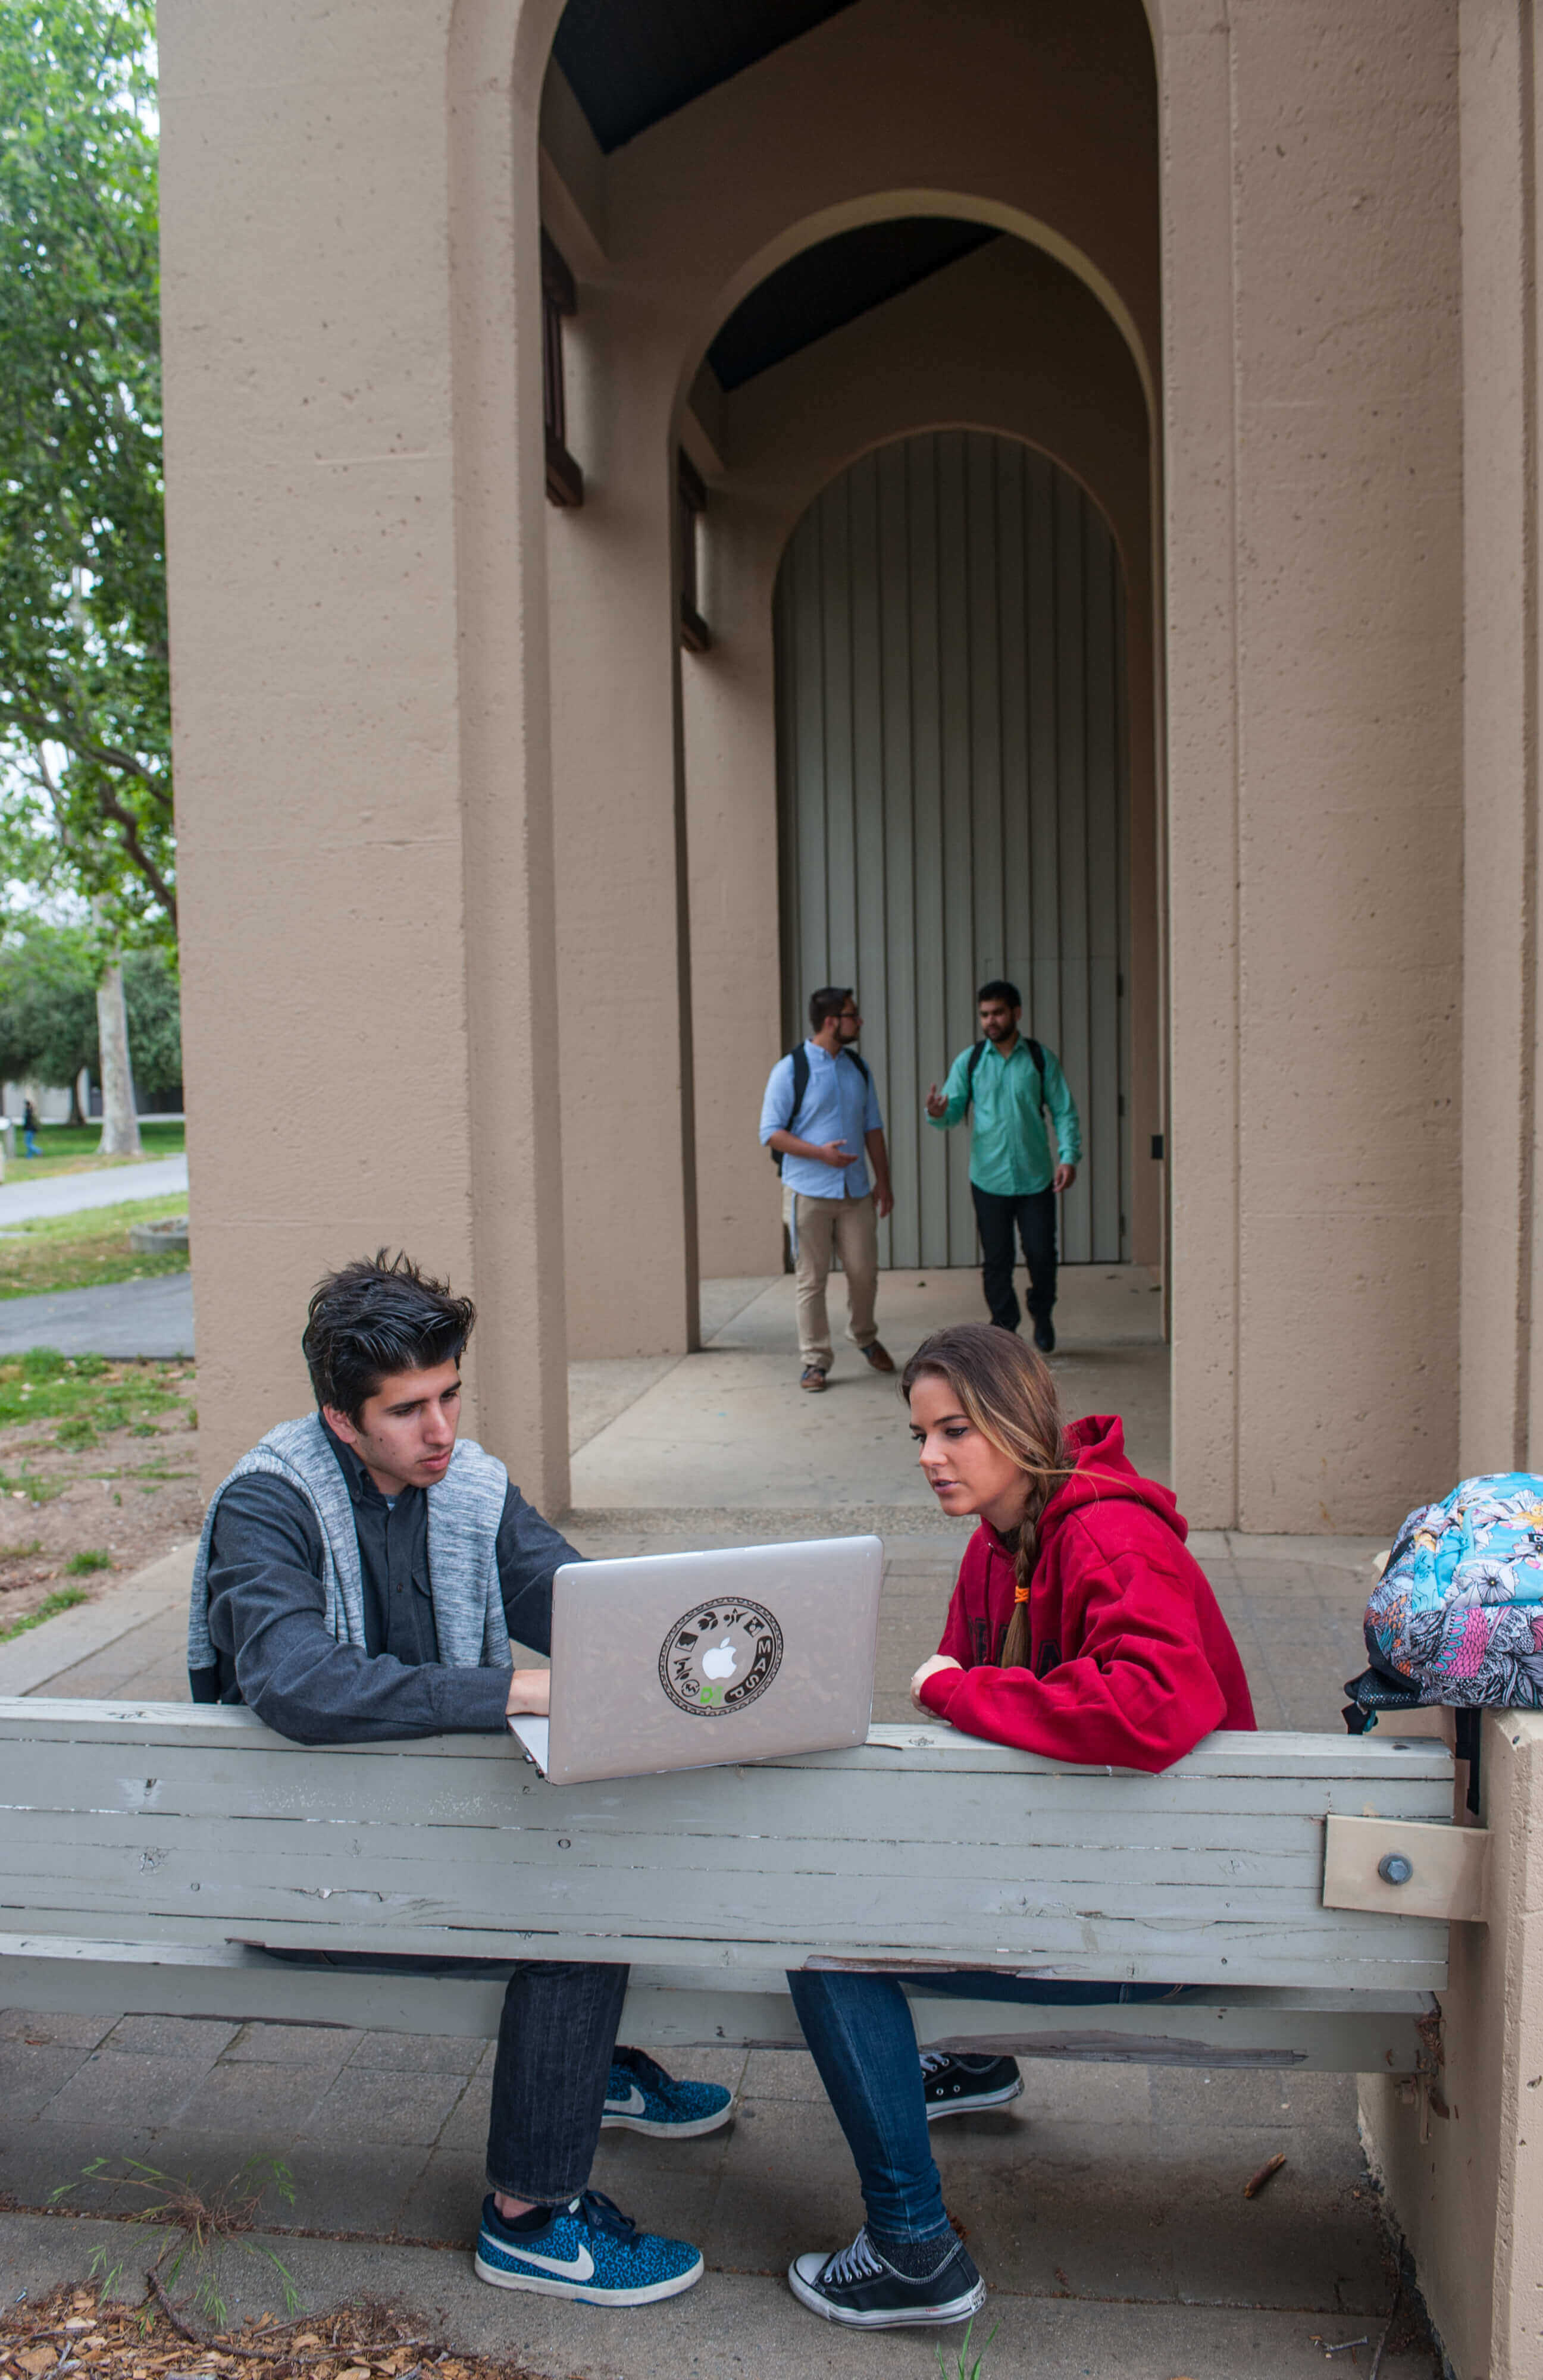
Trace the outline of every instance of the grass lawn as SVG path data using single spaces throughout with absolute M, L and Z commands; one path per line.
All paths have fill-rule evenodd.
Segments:
M 134 1200 L 63 1216 L 27 1221 L 0 1232 L 0 1300 L 179 1272 L 188 1269 L 188 1255 L 180 1250 L 144 1256 L 130 1249 L 128 1236 L 130 1224 L 187 1212 L 186 1194 L 174 1194 L 161 1198 Z
M 0 1639 L 111 1586 L 115 1573 L 131 1573 L 196 1533 L 201 1517 L 196 1459 L 196 1378 L 191 1362 L 66 1356 L 50 1349 L 0 1357 Z
M 101 1159 L 96 1154 L 101 1135 L 100 1122 L 85 1126 L 43 1125 L 36 1135 L 43 1154 L 35 1160 L 23 1157 L 21 1127 L 17 1128 L 17 1157 L 6 1163 L 6 1179 L 13 1184 L 131 1165 L 138 1160 L 120 1158 Z M 185 1123 L 181 1121 L 150 1122 L 140 1124 L 144 1156 L 151 1159 L 179 1155 L 185 1152 Z
M 50 1349 L 37 1347 L 18 1355 L 0 1356 L 0 1430 L 20 1424 L 54 1423 L 54 1444 L 77 1449 L 94 1445 L 103 1433 L 127 1428 L 134 1437 L 158 1438 L 157 1419 L 188 1402 L 178 1391 L 192 1379 L 192 1365 L 177 1360 L 143 1362 L 91 1355 L 67 1356 Z

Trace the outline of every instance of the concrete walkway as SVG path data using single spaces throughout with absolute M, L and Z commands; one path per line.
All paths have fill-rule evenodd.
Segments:
M 496 2292 L 475 2282 L 465 2245 L 480 2198 L 492 2055 L 487 2044 L 298 2027 L 9 2012 L 0 2030 L 0 2274 L 14 2290 L 81 2277 L 99 2243 L 115 2262 L 134 2237 L 119 2225 L 48 2214 L 49 2195 L 98 2155 L 131 2155 L 213 2185 L 257 2154 L 284 2157 L 298 2194 L 273 2243 L 318 2313 L 370 2295 L 422 2309 L 439 2335 L 555 2380 L 920 2380 L 934 2368 L 931 2334 L 849 2335 L 802 2312 L 780 2277 L 792 2253 L 848 2240 L 859 2217 L 848 2155 L 807 2058 L 789 2052 L 716 2050 L 678 2062 L 737 2087 L 740 2109 L 725 2133 L 669 2146 L 606 2134 L 594 2182 L 644 2221 L 699 2240 L 710 2268 L 698 2291 L 630 2317 Z M 1007 2111 L 942 2124 L 934 2136 L 949 2199 L 990 2283 L 985 2380 L 1299 2380 L 1325 2369 L 1323 2345 L 1367 2339 L 1335 2368 L 1367 2371 L 1392 2296 L 1374 2193 L 1363 2170 L 1350 2078 L 1025 2063 L 1026 2095 Z M 966 1533 L 920 1498 L 893 1387 L 838 1354 L 838 1382 L 820 1399 L 798 1392 L 788 1283 L 711 1284 L 712 1344 L 699 1356 L 573 1367 L 572 1405 L 583 1509 L 565 1525 L 590 1554 L 839 1531 L 886 1514 L 886 1571 L 875 1717 L 903 1718 L 910 1670 L 934 1647 Z M 1209 1535 L 1192 1540 L 1240 1642 L 1262 1726 L 1337 1729 L 1341 1681 L 1358 1666 L 1370 1540 Z M 188 1547 L 130 1583 L 0 1649 L 0 1694 L 181 1698 Z M 1157 1468 L 1166 1444 L 1166 1362 L 1145 1276 L 1068 1277 L 1059 1370 L 1071 1405 L 1125 1411 L 1139 1460 Z M 975 1311 L 975 1276 L 885 1277 L 882 1327 L 897 1358 L 936 1320 Z M 280 2304 L 272 2269 L 240 2257 L 227 2268 L 235 2316 Z M 1382 2380 L 1429 2380 L 1428 2354 L 1387 2355 Z M 1289 2162 L 1254 2203 L 1242 2184 L 1280 2150 Z M 103 2185 L 78 2193 L 84 2215 L 108 2211 Z
M 192 1281 L 187 1271 L 94 1287 L 0 1301 L 0 1355 L 19 1353 L 33 1347 L 47 1347 L 67 1354 L 93 1354 L 117 1358 L 189 1358 L 194 1353 Z
M 839 1335 L 829 1387 L 818 1397 L 800 1390 L 792 1277 L 768 1281 L 706 1284 L 703 1352 L 689 1356 L 573 1366 L 570 1390 L 573 1427 L 572 1503 L 586 1525 L 605 1526 L 672 1514 L 683 1526 L 706 1527 L 726 1509 L 760 1511 L 784 1531 L 792 1515 L 843 1513 L 842 1525 L 910 1530 L 937 1523 L 937 1507 L 918 1471 L 893 1377 L 876 1374 Z M 1144 1268 L 1064 1268 L 1052 1366 L 1068 1412 L 1121 1412 L 1133 1459 L 1152 1476 L 1168 1475 L 1168 1355 L 1161 1339 L 1160 1294 Z M 933 1329 L 985 1317 L 976 1271 L 882 1274 L 878 1315 L 883 1342 L 899 1366 Z M 844 1283 L 832 1281 L 832 1326 L 839 1332 L 844 1318 Z M 743 1297 L 738 1310 L 720 1318 L 722 1305 Z
M 0 1186 L 0 1231 L 23 1221 L 51 1218 L 124 1202 L 186 1193 L 188 1185 L 188 1161 L 185 1154 L 126 1164 L 99 1172 L 57 1176 L 29 1183 L 24 1171 L 25 1160 L 16 1160 L 18 1171 L 10 1181 Z

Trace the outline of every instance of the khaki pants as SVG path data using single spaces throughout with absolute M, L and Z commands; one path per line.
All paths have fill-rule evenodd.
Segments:
M 846 1277 L 849 1308 L 847 1335 L 860 1350 L 876 1341 L 877 1220 L 872 1192 L 860 1198 L 824 1199 L 784 1191 L 784 1220 L 796 1234 L 796 1308 L 802 1365 L 828 1371 L 833 1360 L 827 1308 L 826 1288 L 833 1253 L 838 1253 Z

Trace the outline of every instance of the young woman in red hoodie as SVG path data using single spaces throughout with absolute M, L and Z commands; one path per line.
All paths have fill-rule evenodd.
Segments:
M 987 1324 L 939 1331 L 911 1359 L 901 1380 L 922 1468 L 944 1512 L 980 1519 L 965 1554 L 938 1653 L 916 1672 L 911 1693 L 917 1708 L 971 1733 L 1060 1760 L 1161 1771 L 1217 1728 L 1251 1730 L 1256 1723 L 1242 1663 L 1205 1576 L 1185 1546 L 1186 1528 L 1170 1491 L 1137 1474 L 1124 1454 L 1121 1421 L 1111 1415 L 1065 1424 L 1048 1366 L 1017 1335 Z M 788 1980 L 803 2029 L 858 2167 L 868 2220 L 848 2250 L 796 2257 L 788 2279 L 800 2301 L 827 2318 L 867 2328 L 966 2321 L 984 2302 L 984 2283 L 947 2219 L 926 2131 L 929 2119 L 1010 2101 L 1023 2087 L 1012 2058 L 918 2058 L 903 1983 L 891 1975 L 796 1972 Z M 1163 1997 L 1165 1985 L 1067 1984 L 934 1972 L 914 1978 L 933 1995 L 1082 2003 Z

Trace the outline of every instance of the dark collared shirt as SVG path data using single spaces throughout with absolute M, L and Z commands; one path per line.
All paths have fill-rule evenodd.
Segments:
M 364 1648 L 335 1642 L 324 1624 L 322 1536 L 313 1510 L 298 1489 L 273 1475 L 248 1475 L 226 1488 L 216 1514 L 209 1564 L 209 1626 L 219 1655 L 218 1700 L 247 1705 L 277 1731 L 303 1743 L 346 1742 L 504 1729 L 508 1672 L 442 1664 L 429 1588 L 427 1492 L 411 1487 L 388 1502 L 357 1455 L 328 1430 L 327 1436 L 349 1489 L 359 1548 L 366 1637 Z M 509 1484 L 495 1550 L 510 1637 L 540 1653 L 550 1652 L 552 1581 L 558 1566 L 582 1558 Z

